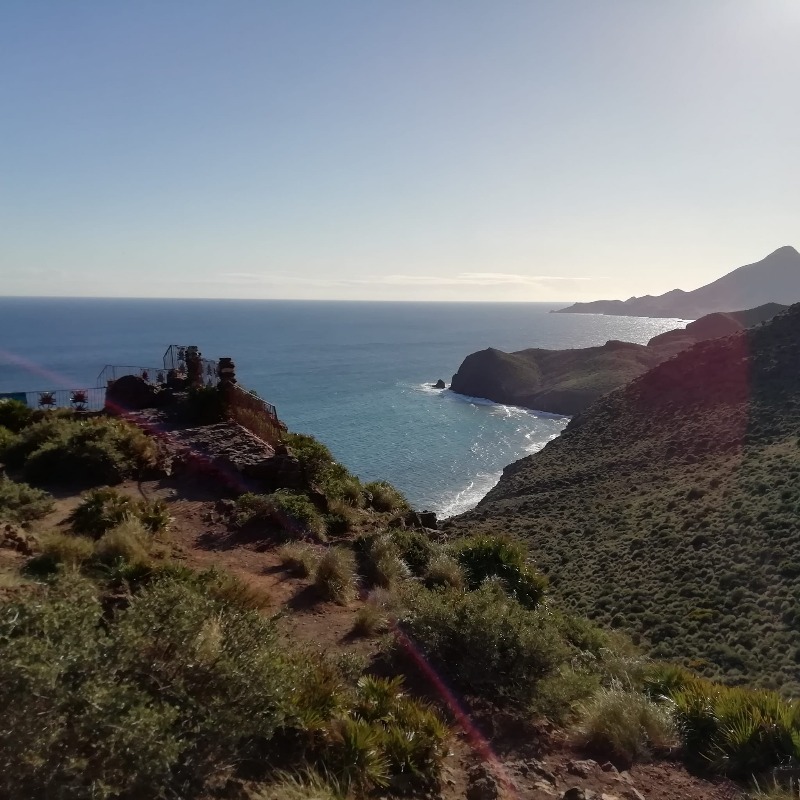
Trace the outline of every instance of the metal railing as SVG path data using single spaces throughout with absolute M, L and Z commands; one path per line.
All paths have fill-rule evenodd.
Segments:
M 275 445 L 281 441 L 284 428 L 278 417 L 275 406 L 267 402 L 255 394 L 238 385 L 228 386 L 227 405 L 227 413 L 229 418 L 269 444 Z
M 217 362 L 214 360 L 203 358 L 196 347 L 179 345 L 170 345 L 165 352 L 163 358 L 164 371 L 173 370 L 183 375 L 187 373 L 187 356 L 191 357 L 192 350 L 194 351 L 200 366 L 203 381 L 207 386 L 215 380 L 217 376 Z
M 29 408 L 49 410 L 60 409 L 69 409 L 79 411 L 98 411 L 104 409 L 106 387 L 92 387 L 87 389 L 73 390 L 63 389 L 4 393 L 0 393 L 0 402 L 6 399 L 24 402 Z

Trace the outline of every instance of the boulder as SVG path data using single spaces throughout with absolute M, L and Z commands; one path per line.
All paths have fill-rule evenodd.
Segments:
M 432 385 L 432 388 L 439 389 L 445 389 L 446 385 L 443 379 L 440 378 L 436 383 Z
M 138 410 L 158 407 L 163 404 L 164 395 L 158 387 L 146 382 L 143 378 L 132 375 L 119 377 L 109 385 L 106 391 L 105 402 L 105 407 L 111 411 L 126 410 Z

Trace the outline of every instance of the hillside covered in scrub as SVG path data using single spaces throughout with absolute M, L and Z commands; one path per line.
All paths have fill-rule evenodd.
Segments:
M 548 574 L 554 595 L 571 610 L 618 630 L 630 632 L 655 657 L 678 660 L 703 674 L 734 683 L 752 683 L 796 696 L 800 685 L 800 467 L 800 304 L 762 326 L 694 346 L 605 397 L 571 421 L 563 434 L 540 452 L 509 466 L 496 486 L 474 510 L 451 522 L 449 532 L 504 532 L 527 541 L 540 568 Z
M 244 474 L 240 486 L 159 431 L 110 414 L 31 411 L 17 402 L 2 402 L 0 408 L 0 793 L 3 798 L 249 800 L 364 800 L 368 798 L 582 800 L 716 800 L 782 797 L 753 789 L 750 781 L 800 753 L 800 706 L 772 693 L 720 686 L 686 669 L 652 661 L 619 631 L 599 627 L 564 608 L 558 583 L 540 572 L 522 539 L 476 531 L 455 538 L 440 530 L 434 516 L 412 512 L 399 492 L 384 482 L 364 484 L 333 459 L 326 446 L 308 436 L 284 432 L 275 456 L 295 462 L 296 469 L 264 472 L 269 487 Z M 205 388 L 185 404 L 191 431 L 197 420 L 192 407 L 217 408 Z M 282 473 L 291 478 L 292 488 L 274 485 Z
M 469 396 L 486 398 L 500 403 L 520 406 L 550 413 L 573 415 L 586 409 L 601 396 L 629 382 L 663 361 L 698 342 L 721 337 L 763 323 L 788 307 L 770 303 L 759 307 L 741 311 L 713 313 L 688 324 L 685 328 L 668 331 L 653 338 L 645 345 L 611 340 L 602 346 L 559 350 L 531 348 L 510 353 L 491 348 L 467 355 L 452 379 L 451 390 Z

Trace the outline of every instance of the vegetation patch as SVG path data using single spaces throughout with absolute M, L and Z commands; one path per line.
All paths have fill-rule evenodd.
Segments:
M 500 579 L 508 593 L 512 595 L 520 604 L 528 608 L 535 608 L 542 598 L 547 587 L 547 579 L 536 572 L 528 561 L 526 549 L 522 543 L 505 536 L 484 536 L 471 537 L 460 542 L 455 551 L 455 556 L 463 568 L 468 588 L 476 589 L 486 580 L 492 578 Z
M 268 495 L 262 495 L 247 493 L 240 496 L 236 502 L 236 523 L 241 526 L 251 526 L 265 523 L 280 527 L 288 538 L 302 538 L 307 536 L 324 541 L 326 533 L 325 521 L 318 510 L 306 495 L 285 490 L 281 490 Z
M 152 501 L 138 500 L 109 488 L 90 490 L 70 516 L 71 527 L 76 533 L 88 535 L 97 538 L 129 518 L 136 518 L 150 533 L 158 533 L 168 530 L 170 518 L 166 503 L 161 500 Z
M 342 547 L 331 547 L 325 551 L 317 564 L 314 575 L 314 584 L 320 596 L 326 600 L 330 600 L 343 605 L 348 603 L 355 598 L 357 586 L 355 568 L 355 559 L 351 551 Z
M 377 481 L 364 484 L 364 494 L 367 506 L 375 510 L 381 512 L 407 511 L 410 507 L 408 501 L 397 489 L 387 482 L 383 481 Z
M 627 765 L 652 755 L 653 751 L 663 751 L 676 746 L 679 741 L 672 708 L 668 705 L 658 703 L 638 691 L 626 689 L 617 684 L 607 688 L 602 688 L 580 709 L 580 718 L 576 733 L 576 740 L 582 745 L 597 753 Z
M 33 483 L 78 486 L 93 486 L 118 483 L 127 478 L 141 475 L 143 471 L 156 465 L 157 455 L 153 440 L 137 428 L 122 420 L 108 417 L 77 418 L 73 415 L 53 413 L 22 428 L 14 441 L 4 449 L 4 458 L 9 467 L 20 470 L 25 479 Z
M 572 421 L 563 434 L 538 453 L 509 466 L 500 482 L 474 510 L 446 524 L 450 535 L 506 534 L 525 541 L 549 580 L 554 600 L 575 614 L 591 617 L 600 625 L 628 632 L 653 658 L 677 661 L 705 676 L 735 685 L 746 683 L 800 697 L 800 603 L 796 584 L 800 569 L 800 401 L 800 308 L 795 307 L 767 324 L 732 337 L 700 344 L 665 362 L 627 386 L 604 397 Z
M 496 586 L 485 585 L 475 591 L 465 592 L 454 590 L 416 590 L 400 620 L 401 628 L 430 663 L 444 674 L 461 691 L 511 705 L 526 705 L 536 697 L 539 683 L 555 672 L 571 652 L 545 611 L 527 609 Z
M 48 493 L 24 483 L 20 483 L 0 476 L 0 520 L 22 523 L 42 518 L 53 508 L 53 498 Z

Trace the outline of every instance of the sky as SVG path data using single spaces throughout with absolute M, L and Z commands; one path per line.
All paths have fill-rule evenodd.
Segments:
M 574 301 L 693 289 L 787 244 L 800 247 L 800 0 L 254 0 L 69 0 L 2 0 L 0 21 L 0 295 L 494 301 Z

